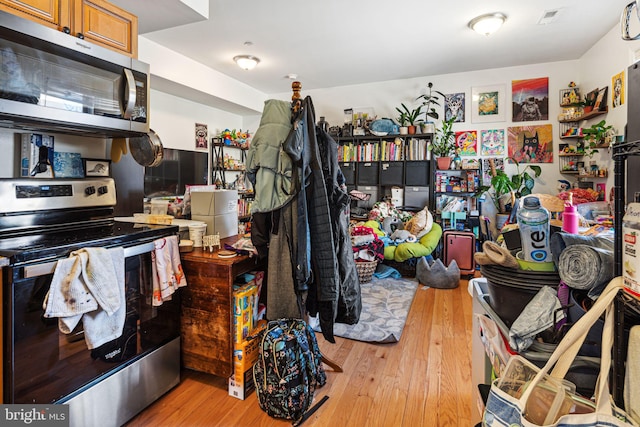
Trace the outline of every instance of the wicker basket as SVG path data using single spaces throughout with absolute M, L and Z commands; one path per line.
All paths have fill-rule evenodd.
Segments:
M 369 262 L 356 262 L 356 266 L 359 279 L 360 283 L 371 282 L 373 274 L 376 270 L 377 265 L 377 261 L 371 261 Z

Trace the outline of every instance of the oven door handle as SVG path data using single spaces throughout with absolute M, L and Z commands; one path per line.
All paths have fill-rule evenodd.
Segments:
M 57 265 L 57 261 L 50 262 L 24 267 L 24 278 L 32 278 L 46 275 L 53 274 Z M 124 247 L 124 259 L 146 253 L 151 252 L 155 249 L 154 241 L 130 247 Z

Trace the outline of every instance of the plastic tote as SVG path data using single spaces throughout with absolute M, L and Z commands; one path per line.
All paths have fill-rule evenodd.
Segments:
M 592 307 L 581 319 L 572 326 L 544 366 L 531 380 L 524 384 L 520 393 L 510 393 L 499 388 L 500 379 L 495 380 L 492 384 L 483 416 L 483 426 L 500 427 L 508 426 L 537 427 L 542 426 L 567 427 L 577 426 L 584 427 L 639 427 L 625 412 L 615 406 L 610 396 L 608 378 L 611 366 L 611 351 L 613 346 L 614 324 L 614 298 L 623 286 L 622 277 L 617 277 L 611 281 Z M 573 394 L 560 385 L 591 327 L 606 310 L 606 315 L 602 338 L 602 351 L 600 371 L 595 394 L 595 404 L 592 411 L 585 413 L 565 413 L 558 409 L 563 405 L 555 403 L 567 399 L 585 400 Z M 549 413 L 555 408 L 553 420 L 531 421 L 535 414 L 532 408 L 536 408 L 540 414 L 541 398 L 547 398 Z

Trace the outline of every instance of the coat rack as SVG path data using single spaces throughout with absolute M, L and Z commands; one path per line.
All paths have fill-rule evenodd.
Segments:
M 295 80 L 292 84 L 292 107 L 291 105 L 292 112 L 292 116 L 297 114 L 302 106 L 302 101 L 300 93 L 302 86 L 301 82 Z M 327 357 L 321 352 L 322 356 L 322 362 L 329 366 L 336 372 L 343 372 L 342 368 L 339 364 Z M 305 314 L 305 320 L 308 324 L 308 314 Z

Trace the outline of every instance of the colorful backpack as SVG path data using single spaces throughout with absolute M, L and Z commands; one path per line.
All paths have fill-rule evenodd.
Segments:
M 300 319 L 280 319 L 269 322 L 261 340 L 257 362 L 254 366 L 254 382 L 260 407 L 268 414 L 273 417 L 294 420 L 300 420 L 311 405 L 316 387 L 322 387 L 326 382 L 326 375 L 321 360 L 321 356 L 314 332 L 310 326 Z

